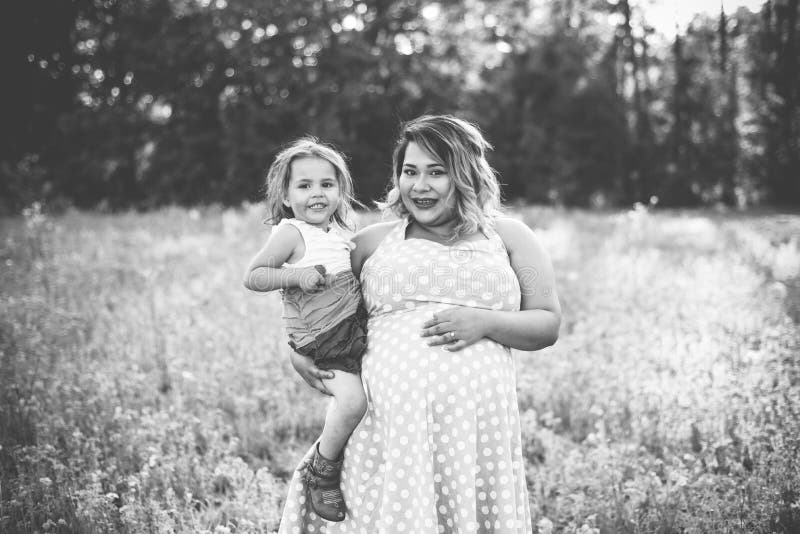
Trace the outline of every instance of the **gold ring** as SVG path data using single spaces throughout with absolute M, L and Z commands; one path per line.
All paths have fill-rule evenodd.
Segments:
M 455 338 L 455 333 L 456 332 L 452 331 L 448 333 L 448 334 L 451 340 L 454 340 Z

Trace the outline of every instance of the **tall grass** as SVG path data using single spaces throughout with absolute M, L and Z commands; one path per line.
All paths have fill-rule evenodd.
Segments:
M 22 217 L 2 220 L 0 334 L 0 532 L 271 532 L 277 527 L 287 480 L 296 462 L 321 429 L 326 402 L 292 372 L 282 329 L 278 296 L 249 294 L 240 284 L 244 264 L 267 236 L 259 208 L 187 210 L 167 209 L 147 214 L 101 215 L 75 212 L 52 218 L 34 204 Z M 518 382 L 531 502 L 538 532 L 626 533 L 793 532 L 800 530 L 800 397 L 797 318 L 800 217 L 775 214 L 724 216 L 701 212 L 648 212 L 642 208 L 613 214 L 522 207 L 513 213 L 536 229 L 554 261 L 565 318 L 558 345 L 537 353 L 517 353 Z

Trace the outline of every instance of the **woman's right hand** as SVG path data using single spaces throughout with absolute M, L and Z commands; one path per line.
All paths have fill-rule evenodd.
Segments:
M 334 375 L 333 371 L 322 370 L 315 366 L 312 358 L 304 356 L 292 350 L 289 357 L 294 368 L 307 384 L 313 388 L 326 395 L 331 396 L 331 392 L 327 389 L 321 379 L 332 379 Z

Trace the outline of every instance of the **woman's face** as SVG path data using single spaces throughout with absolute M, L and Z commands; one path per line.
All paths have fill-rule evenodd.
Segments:
M 416 221 L 427 228 L 452 224 L 456 216 L 456 198 L 453 181 L 447 169 L 427 151 L 415 142 L 410 142 L 406 148 L 398 184 L 402 202 Z

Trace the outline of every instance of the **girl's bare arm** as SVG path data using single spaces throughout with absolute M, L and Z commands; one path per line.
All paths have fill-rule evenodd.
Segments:
M 296 269 L 284 269 L 280 267 L 289 260 L 302 242 L 302 238 L 297 229 L 290 225 L 276 227 L 264 247 L 257 253 L 248 266 L 243 281 L 245 287 L 253 291 L 264 292 L 293 287 L 302 287 L 311 286 L 321 275 L 314 268 Z

